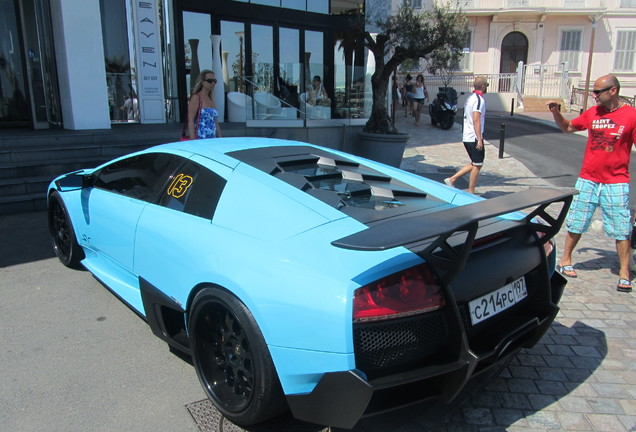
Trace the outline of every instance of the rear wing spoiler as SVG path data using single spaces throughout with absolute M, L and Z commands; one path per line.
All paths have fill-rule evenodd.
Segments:
M 411 217 L 393 219 L 375 225 L 357 233 L 332 242 L 334 246 L 346 249 L 362 251 L 380 251 L 401 246 L 407 246 L 434 239 L 416 253 L 426 260 L 437 265 L 443 271 L 442 281 L 447 284 L 451 282 L 460 270 L 465 265 L 475 239 L 480 221 L 531 207 L 536 208 L 518 222 L 531 226 L 537 232 L 543 233 L 538 240 L 539 245 L 543 245 L 556 235 L 561 227 L 573 198 L 579 192 L 573 189 L 563 190 L 544 188 L 535 188 L 429 214 Z M 466 232 L 466 238 L 462 244 L 453 246 L 447 240 L 457 232 Z M 546 210 L 549 206 L 556 203 L 562 203 L 557 218 L 552 217 Z M 443 250 L 444 254 L 437 254 L 437 250 Z M 541 222 L 532 219 L 539 218 Z
M 538 207 L 524 218 L 526 223 L 535 225 L 537 230 L 545 233 L 541 240 L 543 244 L 558 233 L 573 197 L 578 191 L 572 189 L 564 190 L 545 188 L 534 188 L 527 190 L 437 212 L 420 216 L 394 219 L 379 223 L 355 234 L 333 241 L 332 245 L 341 248 L 362 251 L 380 251 L 401 246 L 412 244 L 436 237 L 442 236 L 447 237 L 458 231 L 475 231 L 479 221 L 524 209 L 537 206 Z M 546 212 L 546 208 L 552 204 L 562 201 L 563 205 L 557 218 L 553 218 Z M 537 216 L 541 217 L 547 225 L 536 223 L 531 220 Z

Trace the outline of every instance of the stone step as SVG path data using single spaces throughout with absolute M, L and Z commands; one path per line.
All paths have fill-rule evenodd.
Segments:
M 30 194 L 24 194 L 9 196 L 7 197 L 0 195 L 0 215 L 7 214 L 13 214 L 30 212 L 43 210 L 46 209 L 46 193 L 32 193 Z
M 44 209 L 46 194 L 46 187 L 52 179 L 62 174 L 84 168 L 92 168 L 120 156 L 155 145 L 177 141 L 181 135 L 182 124 L 161 124 L 159 125 L 118 125 L 109 130 L 80 131 L 58 130 L 37 131 L 25 129 L 0 130 L 0 214 L 7 214 Z M 344 143 L 345 134 L 349 142 L 361 129 L 362 125 L 354 125 L 344 129 L 338 125 L 331 125 L 316 127 L 290 127 L 265 124 L 261 127 L 249 127 L 244 123 L 223 123 L 221 129 L 224 137 L 236 137 L 257 136 L 296 140 L 330 147 L 335 143 Z
M 51 180 L 62 174 L 84 168 L 92 168 L 117 157 L 155 145 L 178 140 L 181 130 L 179 125 L 160 125 L 156 127 L 130 128 L 113 131 L 92 131 L 86 132 L 55 130 L 38 133 L 31 131 L 15 131 L 11 134 L 4 134 L 0 139 L 0 214 L 9 214 L 40 210 L 46 207 L 46 189 Z

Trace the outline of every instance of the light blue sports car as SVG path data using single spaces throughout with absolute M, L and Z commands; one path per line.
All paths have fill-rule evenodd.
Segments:
M 100 166 L 55 178 L 48 190 L 49 226 L 58 259 L 71 268 L 80 264 L 146 320 L 153 332 L 172 347 L 191 355 L 197 374 L 209 398 L 225 417 L 240 425 L 255 424 L 289 409 L 298 420 L 351 429 L 360 418 L 420 401 L 453 399 L 472 376 L 508 358 L 522 347 L 530 347 L 540 339 L 555 318 L 565 281 L 554 269 L 554 251 L 550 240 L 559 230 L 574 191 L 535 189 L 485 200 L 422 177 L 352 155 L 299 142 L 257 138 L 227 138 L 165 144 L 123 157 Z

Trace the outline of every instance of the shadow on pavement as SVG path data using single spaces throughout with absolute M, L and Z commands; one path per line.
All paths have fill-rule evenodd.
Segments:
M 0 216 L 0 241 L 2 245 L 0 249 L 0 268 L 37 261 L 54 257 L 55 255 L 50 239 L 48 229 L 47 215 L 46 211 L 9 215 L 4 215 Z
M 586 382 L 606 357 L 608 350 L 605 333 L 578 321 L 571 328 L 555 322 L 541 341 L 531 349 L 526 349 L 511 357 L 506 364 L 494 367 L 473 378 L 451 404 L 435 402 L 424 402 L 384 414 L 362 419 L 350 432 L 383 432 L 395 430 L 418 432 L 475 431 L 482 427 L 497 428 L 492 430 L 505 430 L 512 425 L 527 421 L 534 430 L 560 429 L 550 416 L 544 416 L 542 410 L 573 392 Z M 240 432 L 271 432 L 280 430 L 302 432 L 344 432 L 346 429 L 330 428 L 298 421 L 285 414 L 257 426 L 242 428 L 224 419 L 208 400 L 188 404 L 187 408 L 201 429 Z M 568 346 L 573 340 L 578 341 L 577 352 L 572 352 Z M 208 424 L 204 427 L 201 419 L 197 419 L 198 415 L 204 416 Z M 209 423 L 215 423 L 214 428 L 208 429 Z

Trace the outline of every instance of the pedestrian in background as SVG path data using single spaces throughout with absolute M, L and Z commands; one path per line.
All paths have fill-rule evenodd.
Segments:
M 444 179 L 444 183 L 449 186 L 454 187 L 455 182 L 464 175 L 470 173 L 469 178 L 469 186 L 468 191 L 474 194 L 477 182 L 483 163 L 485 155 L 483 133 L 485 126 L 486 104 L 483 95 L 487 92 L 488 84 L 486 78 L 481 76 L 474 79 L 474 91 L 467 99 L 464 107 L 463 128 L 463 143 L 471 162 L 463 167 L 455 174 L 451 177 Z
M 414 95 L 413 91 L 414 85 L 411 74 L 407 74 L 405 78 L 404 89 L 405 96 L 404 101 L 405 113 L 405 117 L 408 117 L 408 115 L 413 113 L 413 99 Z
M 392 80 L 392 87 L 391 96 L 392 94 L 391 114 L 392 124 L 395 125 L 395 119 L 397 108 L 398 103 L 399 105 L 400 97 L 400 91 L 397 79 L 396 73 L 394 72 Z
M 581 170 L 575 186 L 580 193 L 574 197 L 566 219 L 566 236 L 563 254 L 557 267 L 561 274 L 573 278 L 577 276 L 572 264 L 572 253 L 583 233 L 587 231 L 597 206 L 601 208 L 603 215 L 603 222 L 606 235 L 615 239 L 620 268 L 617 291 L 632 292 L 629 269 L 630 253 L 629 237 L 631 229 L 629 203 L 629 167 L 631 148 L 636 139 L 636 110 L 630 106 L 623 104 L 619 98 L 620 84 L 614 75 L 605 75 L 595 81 L 592 93 L 597 105 L 589 109 L 573 120 L 566 119 L 560 112 L 557 102 L 551 100 L 547 105 L 552 114 L 557 125 L 565 132 L 569 133 L 588 129 L 588 137 Z
M 424 105 L 426 96 L 426 90 L 424 84 L 424 78 L 422 74 L 418 74 L 414 86 L 413 108 L 414 112 L 416 126 L 420 124 L 420 119 L 422 108 Z
M 213 92 L 217 82 L 215 75 L 211 70 L 202 70 L 198 78 L 193 93 L 188 104 L 188 119 L 187 128 L 190 139 L 221 138 L 221 133 L 218 121 L 219 114 L 215 106 Z

